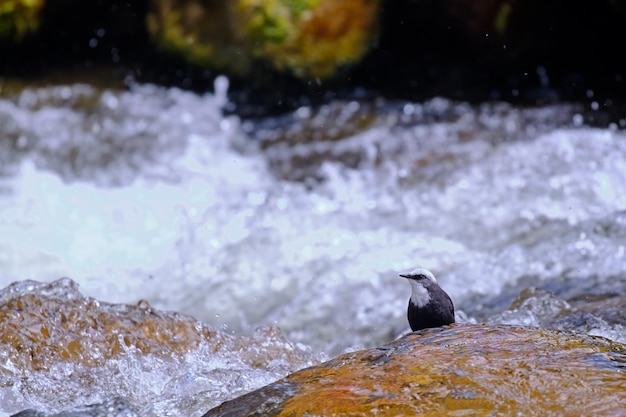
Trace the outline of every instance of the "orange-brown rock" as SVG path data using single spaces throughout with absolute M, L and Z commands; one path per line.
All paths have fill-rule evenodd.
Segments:
M 0 292 L 0 349 L 4 359 L 23 372 L 45 371 L 60 362 L 78 363 L 88 367 L 103 366 L 105 361 L 121 357 L 131 352 L 135 355 L 153 355 L 159 357 L 178 357 L 197 348 L 203 342 L 210 352 L 221 356 L 227 352 L 236 352 L 243 362 L 253 368 L 266 369 L 278 359 L 283 359 L 293 370 L 309 364 L 310 354 L 292 344 L 285 338 L 277 327 L 260 328 L 253 337 L 236 337 L 217 330 L 189 316 L 173 312 L 165 312 L 154 309 L 145 300 L 133 305 L 104 303 L 82 295 L 74 281 L 67 278 L 46 284 L 29 281 L 15 283 Z
M 605 339 L 552 330 L 507 326 L 455 325 L 410 334 L 382 347 L 345 354 L 323 364 L 299 371 L 270 385 L 223 404 L 207 413 L 203 417 L 260 415 L 269 416 L 474 416 L 509 415 L 539 416 L 626 415 L 626 346 Z
M 75 282 L 67 279 L 48 284 L 49 294 L 31 293 L 20 290 L 0 304 L 0 341 L 5 349 L 12 353 L 10 360 L 21 369 L 39 370 L 45 369 L 60 360 L 83 363 L 88 366 L 99 366 L 106 360 L 124 353 L 126 349 L 132 348 L 144 354 L 168 355 L 173 352 L 182 353 L 195 348 L 202 339 L 220 338 L 220 334 L 206 326 L 200 327 L 192 318 L 178 315 L 179 320 L 171 320 L 152 310 L 147 302 L 141 302 L 135 306 L 127 305 L 115 306 L 79 295 Z M 72 296 L 60 295 L 65 290 Z M 87 344 L 92 348 L 86 349 Z

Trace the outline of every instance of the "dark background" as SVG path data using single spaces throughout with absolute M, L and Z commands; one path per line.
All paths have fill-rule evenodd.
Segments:
M 454 14 L 438 0 L 385 0 L 381 11 L 380 34 L 370 52 L 360 64 L 340 72 L 331 79 L 321 82 L 303 81 L 268 69 L 248 78 L 231 76 L 231 99 L 237 104 L 232 110 L 245 117 L 274 115 L 304 104 L 319 104 L 332 99 L 385 97 L 391 99 L 422 100 L 435 96 L 477 102 L 504 100 L 523 105 L 533 105 L 566 101 L 584 103 L 592 114 L 586 118 L 593 124 L 601 125 L 623 118 L 625 97 L 623 43 L 626 38 L 626 13 L 622 13 L 617 1 L 517 1 L 505 34 L 498 34 L 483 20 L 461 8 Z M 151 42 L 145 28 L 145 18 L 148 8 L 147 0 L 100 0 L 96 1 L 50 0 L 46 5 L 40 30 L 17 44 L 0 45 L 0 77 L 19 77 L 26 80 L 61 80 L 68 82 L 88 76 L 91 82 L 122 85 L 130 79 L 189 89 L 200 92 L 211 91 L 216 72 L 191 65 L 176 57 L 159 51 Z M 486 16 L 497 1 L 483 1 Z

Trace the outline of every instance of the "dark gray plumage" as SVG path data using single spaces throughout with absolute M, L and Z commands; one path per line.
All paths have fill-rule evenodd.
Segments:
M 400 276 L 408 279 L 412 289 L 412 294 L 409 301 L 407 315 L 410 326 L 413 331 L 420 330 L 425 328 L 438 327 L 450 324 L 455 322 L 453 302 L 446 292 L 438 285 L 437 281 L 432 273 L 426 269 L 422 268 L 418 268 L 408 274 L 401 274 Z

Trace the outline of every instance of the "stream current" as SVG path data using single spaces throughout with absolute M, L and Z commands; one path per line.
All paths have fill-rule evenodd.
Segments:
M 145 298 L 154 308 L 187 314 L 230 335 L 251 335 L 258 326 L 278 325 L 288 339 L 322 356 L 385 343 L 408 329 L 405 315 L 410 286 L 397 275 L 421 265 L 433 271 L 464 317 L 481 322 L 502 312 L 524 288 L 544 287 L 567 300 L 601 299 L 626 292 L 626 136 L 617 125 L 600 128 L 586 126 L 578 106 L 566 104 L 521 109 L 504 103 L 473 105 L 436 98 L 423 103 L 337 101 L 315 109 L 304 107 L 287 116 L 255 122 L 222 115 L 228 81 L 219 77 L 214 94 L 201 94 L 140 84 L 127 90 L 103 90 L 83 84 L 23 89 L 0 96 L 0 286 L 27 279 L 48 282 L 67 276 L 80 285 L 81 294 L 103 301 L 134 304 Z M 586 331 L 625 342 L 626 330 L 622 325 L 601 323 Z M 500 322 L 531 324 L 526 313 L 522 318 L 500 317 Z

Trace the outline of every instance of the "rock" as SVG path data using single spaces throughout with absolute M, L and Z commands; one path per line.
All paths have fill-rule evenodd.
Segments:
M 591 415 L 626 415 L 626 404 L 623 399 L 626 382 L 626 346 L 602 338 L 579 335 L 562 331 L 508 326 L 454 325 L 409 334 L 383 347 L 344 354 L 326 363 L 299 371 L 263 388 L 222 404 L 206 413 L 203 417 L 256 415 L 271 416 L 322 415 L 326 416 L 469 415 L 517 415 L 534 416 Z
M 215 341 L 217 347 L 229 337 L 207 326 L 201 326 L 192 318 L 176 314 L 176 320 L 172 320 L 155 310 L 144 300 L 135 305 L 109 305 L 88 297 L 83 297 L 74 281 L 66 278 L 45 285 L 32 281 L 16 282 L 0 292 L 0 342 L 8 355 L 8 359 L 20 369 L 35 371 L 49 368 L 59 361 L 76 362 L 91 367 L 103 365 L 105 361 L 125 354 L 130 349 L 146 354 L 151 354 L 163 357 L 176 353 L 181 354 L 195 348 L 203 339 Z
M 624 326 L 626 327 L 626 311 L 623 306 L 626 306 L 626 294 L 621 294 L 611 297 L 603 297 L 593 301 L 588 301 L 578 307 L 578 310 L 583 312 L 592 314 L 602 319 L 608 323 Z
M 198 0 L 171 1 L 165 0 L 152 0 L 147 22 L 148 29 L 155 43 L 164 49 L 182 56 L 189 61 L 204 66 L 240 75 L 248 75 L 257 62 L 266 62 L 276 70 L 305 79 L 325 78 L 331 76 L 340 67 L 357 62 L 369 49 L 371 40 L 375 34 L 379 0 L 338 1 L 330 0 L 283 1 L 269 0 L 246 0 L 205 2 Z
M 135 305 L 105 303 L 82 295 L 76 283 L 67 277 L 50 283 L 41 283 L 34 281 L 20 281 L 0 290 L 0 344 L 2 357 L 23 374 L 48 370 L 61 363 L 82 365 L 88 368 L 102 368 L 108 361 L 129 355 L 136 357 L 179 358 L 204 344 L 214 360 L 235 354 L 237 360 L 256 369 L 276 368 L 279 363 L 284 363 L 284 375 L 302 367 L 319 362 L 308 349 L 288 341 L 277 327 L 259 328 L 252 337 L 243 336 L 237 337 L 213 328 L 191 317 L 180 313 L 159 311 L 143 299 Z M 6 384 L 6 380 L 0 378 L 0 385 Z
M 557 329 L 570 331 L 580 334 L 586 334 L 606 337 L 616 342 L 625 343 L 624 330 L 626 323 L 626 314 L 623 307 L 626 303 L 626 295 L 603 295 L 595 297 L 588 295 L 570 303 L 548 291 L 532 287 L 522 291 L 507 310 L 489 317 L 486 322 L 490 324 L 508 324 Z
M 0 290 L 0 356 L 3 360 L 0 375 L 0 414 L 22 412 L 21 416 L 45 417 L 51 414 L 58 417 L 133 415 L 152 416 L 163 415 L 164 410 L 175 416 L 197 416 L 224 401 L 251 391 L 302 368 L 321 362 L 321 358 L 305 346 L 290 342 L 276 326 L 258 328 L 252 336 L 234 336 L 183 314 L 157 310 L 144 300 L 134 305 L 105 303 L 82 295 L 74 281 L 66 278 L 52 282 L 18 281 Z M 94 404 L 82 413 L 83 404 Z

